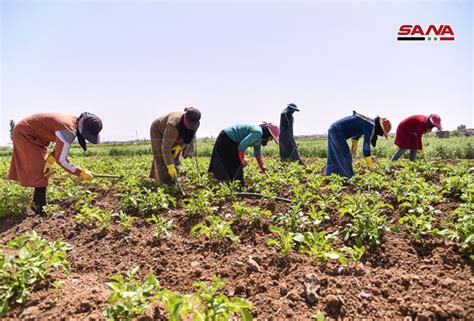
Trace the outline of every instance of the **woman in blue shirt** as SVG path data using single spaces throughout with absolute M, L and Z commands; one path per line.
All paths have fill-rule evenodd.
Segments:
M 208 172 L 213 173 L 215 178 L 221 181 L 231 181 L 238 180 L 244 183 L 243 173 L 243 169 L 247 164 L 245 157 L 245 152 L 248 147 L 253 147 L 254 151 L 254 155 L 258 163 L 261 170 L 265 172 L 266 170 L 261 153 L 261 145 L 265 146 L 270 140 L 275 140 L 278 145 L 279 131 L 279 127 L 271 123 L 264 123 L 258 126 L 249 124 L 241 124 L 228 127 L 221 131 L 216 140 L 211 157 L 210 166 Z
M 328 133 L 328 154 L 326 172 L 326 176 L 334 173 L 350 179 L 354 174 L 352 164 L 352 156 L 357 152 L 357 144 L 360 137 L 364 135 L 363 152 L 369 169 L 373 170 L 374 166 L 372 162 L 370 143 L 375 148 L 378 135 L 387 137 L 391 129 L 391 124 L 389 120 L 378 116 L 374 119 L 369 118 L 359 114 L 354 111 L 352 116 L 345 117 L 337 121 L 330 126 Z M 352 147 L 350 150 L 347 141 L 348 138 L 352 138 Z

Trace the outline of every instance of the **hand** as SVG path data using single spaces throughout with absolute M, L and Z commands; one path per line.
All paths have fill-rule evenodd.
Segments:
M 238 150 L 240 151 L 238 151 L 238 156 L 241 162 L 243 168 L 245 168 L 247 166 L 247 162 L 245 160 L 245 153 L 246 152 Z
M 263 157 L 261 156 L 256 156 L 256 159 L 260 168 L 262 172 L 266 172 L 266 169 L 267 171 L 265 164 L 264 166 Z
M 351 153 L 353 158 L 355 158 L 355 157 L 357 153 L 358 144 L 358 140 L 352 139 L 351 142 L 352 140 Z
M 88 170 L 84 169 L 80 169 L 80 177 L 85 180 L 92 180 L 94 177 L 92 173 Z
M 178 178 L 177 177 L 177 172 L 174 164 L 170 164 L 172 165 L 167 165 L 168 172 L 172 179 Z
M 368 169 L 372 171 L 376 168 L 375 167 L 373 163 L 372 157 L 370 156 L 366 157 L 365 158 L 367 165 Z
M 172 148 L 171 149 L 171 155 L 173 159 L 177 159 L 179 157 L 181 150 L 182 149 L 180 145 L 177 145 Z
M 49 177 L 52 173 L 52 169 L 54 162 L 55 164 L 55 159 L 53 155 L 52 156 L 52 152 L 51 154 L 49 154 L 45 161 L 45 163 L 43 171 L 43 176 L 45 177 Z

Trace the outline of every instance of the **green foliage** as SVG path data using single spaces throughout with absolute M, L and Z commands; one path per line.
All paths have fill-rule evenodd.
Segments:
M 122 209 L 126 211 L 132 211 L 142 215 L 148 215 L 176 206 L 176 200 L 165 188 L 157 187 L 154 189 L 146 187 L 140 187 L 134 186 L 130 192 L 124 193 L 122 195 Z
M 235 243 L 239 242 L 239 238 L 235 235 L 231 228 L 233 221 L 226 221 L 222 220 L 219 216 L 215 215 L 210 216 L 205 218 L 207 224 L 200 223 L 196 225 L 191 229 L 191 233 L 194 235 L 200 234 L 206 236 L 209 240 L 213 240 L 214 238 L 221 239 L 228 239 Z
M 449 239 L 462 242 L 463 247 L 470 259 L 474 261 L 474 203 L 470 203 L 468 204 L 464 204 L 450 214 L 453 217 L 454 221 L 448 221 L 443 224 L 448 228 L 441 231 L 441 235 L 446 235 Z
M 127 232 L 128 231 L 132 228 L 135 218 L 128 215 L 122 211 L 117 212 L 119 213 L 115 213 L 111 215 L 117 220 L 119 226 L 123 232 Z
M 188 215 L 193 216 L 200 216 L 200 217 L 213 214 L 215 209 L 212 205 L 210 200 L 213 196 L 212 192 L 208 190 L 204 190 L 200 190 L 194 191 L 192 197 L 185 200 L 186 203 L 184 207 Z
M 339 260 L 343 265 L 347 264 L 345 256 L 338 251 L 332 248 L 331 244 L 337 239 L 337 232 L 328 234 L 324 231 L 314 231 L 310 232 L 304 232 L 304 238 L 300 244 L 299 248 L 299 252 L 310 255 L 317 260 L 323 262 L 327 261 L 328 259 Z
M 4 181 L 0 180 L 0 218 L 6 216 L 13 215 L 26 214 L 27 208 L 31 201 L 31 192 L 27 189 L 14 182 Z
M 165 218 L 158 216 L 153 215 L 145 220 L 149 223 L 153 223 L 154 225 L 154 233 L 153 233 L 156 238 L 159 239 L 163 236 L 167 238 L 171 236 L 171 231 L 173 227 L 173 220 L 169 220 Z
M 366 249 L 365 246 L 358 247 L 357 245 L 353 245 L 352 247 L 344 247 L 342 250 L 342 251 L 347 253 L 348 254 L 351 261 L 354 262 L 356 270 L 358 268 L 358 264 L 359 264 L 364 254 Z
M 106 283 L 111 292 L 108 299 L 109 305 L 104 309 L 103 313 L 107 320 L 130 320 L 134 317 L 140 315 L 148 307 L 148 302 L 152 300 L 157 296 L 160 289 L 160 286 L 158 281 L 151 271 L 142 282 L 137 281 L 135 276 L 138 271 L 138 266 L 128 272 L 125 278 L 123 275 L 116 275 L 109 277 L 110 282 Z
M 439 229 L 433 227 L 434 216 L 430 215 L 424 214 L 419 215 L 411 214 L 403 216 L 399 220 L 399 224 L 405 225 L 411 236 L 417 239 L 419 239 L 426 235 L 430 234 L 439 235 Z
M 252 307 L 250 303 L 243 299 L 237 297 L 230 299 L 226 296 L 222 294 L 216 294 L 223 287 L 224 283 L 218 276 L 213 279 L 212 285 L 210 286 L 203 282 L 194 283 L 193 285 L 197 290 L 195 296 L 198 297 L 202 308 L 198 311 L 194 311 L 193 318 L 195 320 L 211 320 L 220 321 L 231 320 L 235 314 L 240 314 L 242 320 L 252 320 L 252 316 L 249 311 Z
M 100 208 L 96 207 L 82 207 L 79 214 L 75 215 L 75 220 L 80 223 L 89 224 L 93 223 L 99 228 L 107 230 L 110 230 L 111 226 L 110 227 L 113 215 L 110 210 L 104 210 Z
M 7 248 L 18 251 L 15 256 L 8 256 L 4 253 L 0 253 L 0 314 L 8 312 L 12 303 L 24 304 L 27 300 L 34 285 L 40 280 L 44 280 L 46 276 L 50 272 L 52 268 L 59 268 L 66 273 L 70 272 L 66 251 L 71 250 L 72 246 L 60 240 L 49 243 L 40 237 L 33 231 L 32 233 L 23 235 L 15 238 L 7 244 Z
M 235 215 L 238 220 L 243 219 L 250 222 L 255 223 L 259 222 L 261 216 L 264 216 L 268 217 L 272 215 L 271 211 L 267 210 L 261 209 L 258 207 L 252 207 L 246 206 L 246 202 L 236 202 L 232 205 L 235 210 Z
M 267 240 L 267 245 L 275 245 L 284 255 L 288 254 L 291 249 L 295 246 L 296 242 L 301 242 L 304 240 L 304 236 L 300 233 L 291 232 L 286 230 L 283 228 L 275 226 L 272 226 L 269 228 L 270 232 L 277 234 L 278 239 L 271 238 Z

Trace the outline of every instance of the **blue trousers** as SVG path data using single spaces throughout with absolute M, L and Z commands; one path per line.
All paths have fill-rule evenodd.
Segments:
M 328 156 L 327 161 L 326 176 L 334 173 L 344 177 L 351 178 L 354 174 L 352 164 L 352 156 L 346 139 L 339 130 L 335 127 L 330 127 L 328 134 Z
M 408 149 L 399 149 L 392 157 L 391 161 L 395 161 L 399 159 L 406 151 Z M 411 148 L 409 157 L 410 161 L 415 161 L 416 159 L 417 151 L 416 149 L 412 149 Z

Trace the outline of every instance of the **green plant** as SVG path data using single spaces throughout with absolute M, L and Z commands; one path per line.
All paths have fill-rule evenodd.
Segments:
M 365 252 L 365 246 L 358 247 L 357 245 L 353 245 L 352 247 L 345 247 L 341 250 L 347 253 L 352 262 L 354 262 L 356 271 L 358 268 L 358 266 Z
M 267 210 L 261 209 L 258 207 L 251 207 L 247 206 L 245 202 L 235 202 L 232 206 L 235 210 L 235 215 L 237 219 L 244 219 L 248 220 L 253 223 L 255 223 L 259 222 L 260 218 L 262 215 L 267 217 L 271 216 L 271 211 Z
M 210 200 L 212 197 L 212 193 L 208 190 L 198 190 L 194 191 L 192 197 L 185 200 L 185 205 L 184 207 L 188 215 L 193 216 L 204 216 L 213 214 L 216 208 L 212 206 Z
M 122 211 L 120 211 L 117 213 L 112 214 L 112 218 L 113 216 L 117 221 L 122 231 L 125 232 L 129 231 L 132 227 L 133 225 L 133 221 L 136 219 L 133 217 L 128 215 Z
M 18 184 L 13 182 L 4 181 L 0 180 L 0 218 L 10 215 L 14 215 L 25 214 L 28 206 L 31 201 L 31 195 L 29 191 Z
M 252 307 L 252 305 L 244 299 L 237 297 L 230 299 L 226 296 L 222 294 L 217 294 L 224 284 L 220 277 L 214 277 L 211 287 L 203 282 L 199 282 L 192 284 L 197 290 L 196 295 L 202 303 L 202 311 L 194 311 L 193 319 L 198 320 L 210 320 L 221 321 L 233 319 L 234 314 L 240 314 L 242 320 L 252 320 L 252 316 L 249 311 Z
M 141 314 L 147 307 L 149 302 L 157 298 L 160 288 L 158 281 L 152 272 L 147 275 L 143 282 L 139 282 L 135 276 L 138 271 L 138 267 L 137 267 L 127 272 L 126 277 L 122 275 L 114 275 L 109 278 L 110 282 L 106 283 L 111 292 L 108 298 L 108 305 L 103 312 L 104 316 L 109 320 L 115 320 L 119 319 L 124 320 L 129 320 Z
M 267 245 L 274 245 L 281 250 L 282 253 L 286 255 L 292 249 L 296 242 L 301 242 L 305 239 L 302 233 L 296 233 L 288 231 L 283 228 L 275 226 L 270 226 L 269 231 L 278 235 L 278 239 L 271 238 L 267 240 Z
M 121 208 L 126 211 L 132 211 L 142 215 L 147 215 L 158 212 L 164 209 L 168 209 L 172 206 L 176 206 L 176 200 L 165 188 L 157 187 L 147 187 L 132 185 L 131 191 L 122 194 L 122 204 Z
M 215 238 L 222 239 L 228 239 L 235 243 L 239 242 L 239 238 L 234 234 L 230 226 L 232 225 L 233 221 L 223 221 L 219 216 L 214 215 L 206 217 L 207 225 L 202 223 L 197 224 L 190 230 L 193 235 L 199 234 L 204 235 L 210 240 Z
M 159 239 L 164 235 L 166 237 L 170 237 L 171 235 L 171 231 L 173 227 L 173 220 L 169 220 L 165 218 L 158 216 L 153 215 L 145 220 L 149 223 L 153 223 L 154 225 L 154 233 L 153 233 L 156 238 Z
M 355 244 L 360 247 L 365 243 L 369 244 L 371 246 L 377 246 L 380 244 L 382 236 L 385 232 L 389 230 L 390 224 L 386 217 L 382 215 L 375 211 L 366 211 L 368 212 L 363 212 L 353 218 L 351 222 L 347 223 L 343 231 L 344 239 L 346 241 L 350 238 L 355 238 Z
M 333 249 L 331 245 L 337 238 L 337 232 L 332 233 L 327 235 L 325 231 L 314 231 L 312 232 L 306 232 L 303 234 L 304 238 L 301 242 L 299 248 L 299 252 L 310 255 L 317 260 L 324 262 L 328 259 L 339 260 L 343 265 L 347 264 L 345 257 L 338 251 Z
M 16 256 L 8 256 L 0 252 L 0 314 L 8 312 L 12 303 L 24 304 L 29 297 L 31 289 L 38 280 L 43 280 L 50 271 L 50 268 L 60 268 L 64 273 L 69 273 L 69 265 L 66 252 L 72 249 L 72 246 L 60 240 L 49 243 L 40 237 L 33 231 L 32 233 L 23 235 L 15 238 L 7 244 L 7 248 L 18 251 Z
M 399 223 L 405 226 L 409 232 L 412 237 L 419 239 L 423 236 L 430 234 L 438 235 L 440 231 L 436 228 L 433 228 L 433 223 L 434 219 L 432 215 L 424 214 L 419 215 L 412 214 L 403 216 L 399 219 Z
M 447 228 L 440 232 L 441 235 L 446 235 L 449 239 L 462 242 L 463 249 L 465 250 L 469 258 L 474 261 L 474 215 L 471 213 L 474 213 L 474 204 L 470 203 L 471 204 L 464 204 L 460 207 L 451 213 L 451 216 L 454 216 L 454 222 L 452 221 L 445 222 L 444 224 Z

